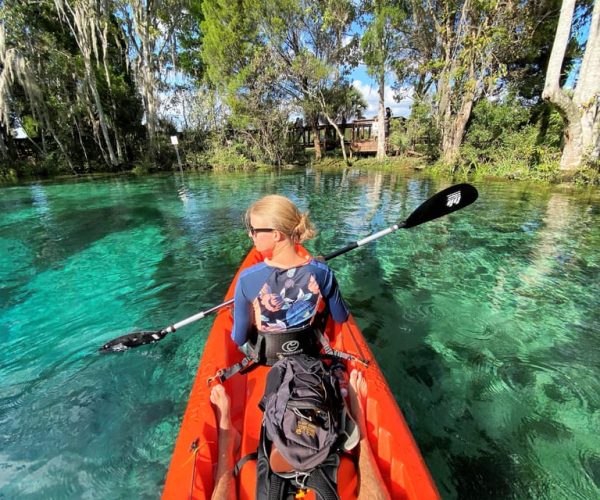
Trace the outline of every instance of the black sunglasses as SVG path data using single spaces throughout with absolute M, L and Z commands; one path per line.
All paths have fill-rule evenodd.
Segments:
M 271 232 L 276 230 L 272 228 L 255 228 L 251 226 L 247 226 L 247 232 L 253 236 L 254 237 L 255 237 L 257 233 L 266 232 Z

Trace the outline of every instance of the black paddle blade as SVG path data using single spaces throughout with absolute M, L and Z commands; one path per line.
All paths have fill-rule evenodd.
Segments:
M 116 338 L 105 344 L 98 350 L 103 353 L 112 352 L 121 352 L 131 348 L 134 348 L 142 345 L 149 344 L 159 341 L 167 335 L 167 332 L 161 331 L 138 331 L 140 332 L 135 332 Z
M 451 213 L 461 209 L 473 203 L 478 197 L 478 193 L 475 187 L 469 184 L 464 183 L 452 186 L 443 190 L 436 194 L 421 205 L 409 216 L 401 227 L 410 228 Z

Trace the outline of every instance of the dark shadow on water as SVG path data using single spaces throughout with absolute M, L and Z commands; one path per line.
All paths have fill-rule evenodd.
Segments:
M 463 500 L 480 500 L 484 498 L 497 499 L 519 498 L 521 493 L 515 490 L 515 479 L 518 473 L 507 461 L 505 452 L 501 450 L 496 450 L 479 457 L 455 455 L 450 459 L 451 468 L 454 475 L 454 483 L 457 493 L 456 498 Z
M 59 265 L 63 261 L 84 250 L 103 238 L 111 234 L 131 230 L 145 224 L 153 224 L 160 225 L 163 221 L 162 212 L 155 207 L 141 205 L 139 206 L 116 206 L 78 210 L 74 213 L 62 214 L 53 217 L 53 221 L 51 225 L 38 224 L 37 229 L 26 237 L 27 245 L 35 251 L 33 265 L 40 271 Z

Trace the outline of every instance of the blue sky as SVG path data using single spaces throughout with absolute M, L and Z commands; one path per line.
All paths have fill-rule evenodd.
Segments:
M 378 88 L 376 83 L 368 74 L 365 65 L 361 64 L 352 72 L 350 78 L 354 85 L 363 95 L 368 106 L 364 114 L 368 118 L 375 116 L 378 111 Z M 388 73 L 387 78 L 385 92 L 385 105 L 391 108 L 393 116 L 403 116 L 407 117 L 410 113 L 410 108 L 413 100 L 408 96 L 404 98 L 399 102 L 394 101 L 393 92 L 391 86 L 393 82 L 393 77 Z

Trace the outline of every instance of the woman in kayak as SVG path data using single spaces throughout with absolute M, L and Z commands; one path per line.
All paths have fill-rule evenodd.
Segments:
M 316 315 L 326 309 L 336 322 L 343 323 L 349 318 L 349 312 L 341 296 L 337 282 L 331 269 L 321 261 L 305 256 L 298 251 L 298 245 L 314 237 L 315 231 L 307 213 L 301 213 L 292 201 L 282 196 L 270 195 L 255 202 L 246 212 L 245 221 L 249 235 L 252 239 L 256 250 L 262 254 L 264 261 L 242 271 L 237 281 L 234 298 L 234 321 L 231 338 L 240 347 L 248 342 L 251 330 L 255 326 L 259 334 L 271 339 L 284 338 L 289 343 L 289 335 L 299 334 L 295 339 L 301 347 L 303 337 L 311 337 L 311 327 Z M 232 498 L 232 493 L 235 489 L 232 473 L 232 457 L 235 453 L 237 438 L 229 416 L 230 400 L 222 385 L 216 385 L 211 392 L 211 401 L 215 406 L 218 425 L 218 459 L 213 498 Z M 365 415 L 358 415 L 356 419 L 362 432 L 359 466 L 361 481 L 361 498 L 389 499 L 376 481 L 381 480 L 366 435 Z M 353 371 L 354 380 L 351 392 L 351 411 L 362 412 L 358 394 L 359 381 Z M 286 352 L 285 343 L 276 346 Z
M 255 248 L 264 256 L 264 261 L 245 270 L 241 273 L 236 286 L 234 300 L 234 322 L 231 339 L 241 347 L 246 343 L 252 327 L 256 327 L 259 337 L 267 338 L 267 351 L 274 353 L 281 348 L 289 354 L 289 346 L 302 345 L 317 313 L 326 306 L 334 321 L 342 323 L 348 319 L 349 312 L 341 296 L 337 282 L 331 270 L 325 263 L 303 256 L 298 250 L 298 245 L 314 237 L 315 231 L 307 213 L 301 213 L 293 202 L 284 196 L 270 195 L 262 198 L 248 208 L 245 218 L 248 235 L 252 238 Z M 286 343 L 271 348 L 269 344 L 277 338 Z M 271 334 L 287 334 L 286 338 Z

